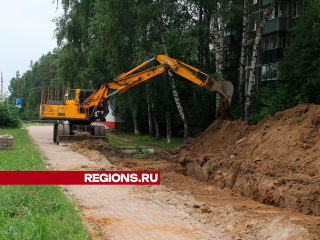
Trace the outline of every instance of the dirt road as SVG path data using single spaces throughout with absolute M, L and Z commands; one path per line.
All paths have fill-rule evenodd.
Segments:
M 68 195 L 76 200 L 78 208 L 84 213 L 83 220 L 89 228 L 91 234 L 94 239 L 232 239 L 228 236 L 220 232 L 215 227 L 209 227 L 192 217 L 187 213 L 167 203 L 158 200 L 138 186 L 63 186 Z M 108 160 L 91 151 L 86 152 L 94 161 L 89 160 L 87 157 L 72 151 L 69 147 L 55 145 L 52 141 L 52 127 L 45 126 L 29 127 L 29 134 L 38 145 L 43 155 L 48 158 L 49 168 L 53 170 L 68 170 L 72 171 L 76 170 L 80 171 L 87 170 L 111 170 L 116 169 Z M 166 191 L 165 187 L 162 191 Z
M 244 197 L 226 188 L 221 189 L 212 185 L 184 175 L 184 167 L 177 163 L 174 155 L 167 151 L 159 151 L 154 155 L 145 155 L 137 154 L 130 156 L 111 150 L 113 148 L 98 142 L 84 141 L 86 142 L 76 143 L 71 146 L 73 150 L 87 155 L 90 158 L 103 166 L 107 159 L 112 163 L 117 170 L 160 170 L 161 174 L 161 186 L 141 186 L 135 189 L 135 194 L 140 193 L 146 195 L 150 199 L 156 200 L 164 204 L 170 205 L 181 212 L 186 213 L 197 221 L 203 224 L 209 228 L 215 228 L 228 236 L 232 239 L 318 239 L 319 217 L 308 216 L 300 213 L 296 210 L 283 208 L 278 208 L 260 203 Z M 103 149 L 110 149 L 104 152 Z
M 107 143 L 87 141 L 73 144 L 70 149 L 89 158 L 92 162 L 82 163 L 80 159 L 66 166 L 71 170 L 87 169 L 112 170 L 159 170 L 161 174 L 161 186 L 137 186 L 133 188 L 126 188 L 126 199 L 145 200 L 155 203 L 152 207 L 161 206 L 180 215 L 180 220 L 173 220 L 166 225 L 165 231 L 176 234 L 182 239 L 221 239 L 225 238 L 234 239 L 320 239 L 320 177 L 320 160 L 318 156 L 320 151 L 320 106 L 312 105 L 300 105 L 294 108 L 267 118 L 255 126 L 250 126 L 244 121 L 216 121 L 202 134 L 196 139 L 191 140 L 191 144 L 182 146 L 172 151 L 158 149 L 154 155 L 142 154 L 124 155 L 116 148 Z M 103 225 L 103 216 L 97 215 L 93 220 L 107 233 L 118 231 L 117 224 L 127 218 L 122 216 L 121 221 L 107 221 Z M 190 232 L 183 228 L 173 228 L 176 221 L 180 222 L 181 218 L 192 226 Z M 210 236 L 198 235 L 200 226 L 211 231 Z M 148 233 L 162 231 L 149 224 L 144 224 L 149 227 Z M 58 169 L 65 169 L 65 165 L 58 165 Z M 134 206 L 139 213 L 142 206 Z M 158 234 L 159 239 L 163 239 L 164 235 Z M 132 239 L 126 235 L 123 239 Z M 50 140 L 51 133 L 46 133 Z M 50 146 L 44 145 L 45 150 Z M 157 216 L 158 212 L 152 214 Z
M 216 121 L 202 134 L 198 138 L 190 140 L 191 144 L 184 145 L 172 151 L 164 150 L 157 151 L 155 155 L 142 155 L 136 154 L 132 156 L 120 154 L 118 150 L 107 144 L 103 146 L 98 143 L 86 142 L 72 146 L 73 150 L 83 153 L 88 152 L 94 161 L 104 164 L 100 159 L 106 158 L 119 169 L 144 170 L 161 170 L 161 187 L 140 187 L 141 191 L 160 201 L 171 205 L 178 209 L 187 213 L 207 226 L 212 226 L 231 237 L 238 237 L 242 239 L 320 239 L 320 160 L 319 156 L 320 148 L 320 105 L 303 104 L 268 117 L 255 126 L 249 126 L 244 120 L 232 121 Z

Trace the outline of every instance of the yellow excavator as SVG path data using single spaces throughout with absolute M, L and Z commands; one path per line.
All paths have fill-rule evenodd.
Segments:
M 164 55 L 158 55 L 153 58 L 145 62 L 128 72 L 121 74 L 110 82 L 103 84 L 100 89 L 96 90 L 82 89 L 71 89 L 69 90 L 65 101 L 60 101 L 50 100 L 40 106 L 40 119 L 45 120 L 56 120 L 53 131 L 53 140 L 55 143 L 82 140 L 85 138 L 106 138 L 106 131 L 104 126 L 95 125 L 90 123 L 104 121 L 108 111 L 107 99 L 119 93 L 123 93 L 132 87 L 158 75 L 165 73 L 166 71 L 170 71 L 179 75 L 210 91 L 215 91 L 228 99 L 230 106 L 234 88 L 231 82 L 227 81 L 218 82 L 209 75 L 202 72 L 200 70 L 180 61 Z M 153 60 L 157 60 L 160 64 L 147 70 L 138 72 L 137 71 L 145 66 Z M 203 81 L 195 75 L 192 71 L 206 76 L 206 80 Z M 209 85 L 209 80 L 213 82 L 212 86 Z

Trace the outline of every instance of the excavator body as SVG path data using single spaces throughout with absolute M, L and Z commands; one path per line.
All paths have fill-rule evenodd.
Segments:
M 84 89 L 77 89 L 69 90 L 65 97 L 65 101 L 60 101 L 48 100 L 47 103 L 40 106 L 40 119 L 45 120 L 56 120 L 53 131 L 53 141 L 57 143 L 67 142 L 92 138 L 97 138 L 102 139 L 106 138 L 106 131 L 104 126 L 93 124 L 95 122 L 104 121 L 108 111 L 107 99 L 119 93 L 123 93 L 132 87 L 167 71 L 177 74 L 194 83 L 208 90 L 217 92 L 228 99 L 229 105 L 231 105 L 231 101 L 234 89 L 232 83 L 228 81 L 219 82 L 214 79 L 208 74 L 201 72 L 200 70 L 180 61 L 169 57 L 165 55 L 158 55 L 153 58 L 145 62 L 133 69 L 116 77 L 113 81 L 103 84 L 100 89 L 96 90 Z M 136 72 L 140 69 L 147 65 L 151 60 L 156 60 L 161 64 L 144 71 Z M 202 80 L 197 76 L 193 72 L 207 76 L 205 81 Z M 208 84 L 213 81 L 213 84 Z

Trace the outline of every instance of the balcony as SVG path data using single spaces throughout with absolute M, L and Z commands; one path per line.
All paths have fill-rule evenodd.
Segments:
M 272 32 L 281 31 L 287 31 L 287 18 L 274 18 L 276 19 L 269 20 L 266 24 L 263 30 L 263 34 L 267 34 Z
M 272 0 L 263 0 L 263 6 L 265 6 L 269 4 L 271 4 Z
M 266 64 L 273 63 L 277 61 L 277 59 L 281 59 L 282 57 L 282 49 L 276 48 L 278 49 L 269 50 L 262 53 L 262 64 Z

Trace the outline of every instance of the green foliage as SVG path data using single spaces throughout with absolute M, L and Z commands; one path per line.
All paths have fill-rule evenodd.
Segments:
M 150 146 L 164 148 L 170 149 L 174 149 L 174 148 L 182 145 L 183 143 L 183 138 L 172 138 L 172 144 L 168 144 L 166 139 L 164 138 L 160 140 L 158 140 L 154 138 L 149 138 L 149 136 L 147 135 L 136 136 L 129 134 L 122 133 L 118 133 L 117 136 L 121 138 L 127 139 L 131 141 L 131 143 L 125 143 L 121 141 L 119 141 L 123 144 L 132 145 L 133 143 L 136 147 L 137 145 L 144 146 Z M 111 140 L 117 142 L 118 140 L 116 139 Z M 111 144 L 113 144 L 112 141 Z
M 264 118 L 269 115 L 273 115 L 278 112 L 293 107 L 298 104 L 299 104 L 301 99 L 294 95 L 295 94 L 291 91 L 291 87 L 288 83 L 288 81 L 281 81 L 277 82 L 268 82 L 263 86 L 256 91 L 252 103 L 252 111 L 249 122 L 255 124 Z
M 306 118 L 304 114 L 303 115 L 295 117 L 293 120 L 293 122 L 299 123 L 305 120 Z
M 285 47 L 282 60 L 279 63 L 279 70 L 282 78 L 287 80 L 288 86 L 288 90 L 293 93 L 295 97 L 295 101 L 299 103 L 304 102 L 320 103 L 320 58 L 320 4 L 318 0 L 309 0 L 307 3 L 303 14 L 297 18 L 297 26 L 293 32 L 294 39 L 293 37 L 291 44 Z
M 0 235 L 2 239 L 90 239 L 86 231 L 76 210 L 73 202 L 68 201 L 59 186 L 23 185 L 0 186 Z M 0 135 L 5 134 L 11 134 L 14 138 L 14 151 L 0 151 L 0 171 L 45 171 L 45 166 L 44 159 L 34 146 L 29 137 L 26 129 L 13 129 L 11 130 L 0 130 Z
M 12 89 L 11 93 L 12 97 L 22 97 L 24 103 L 21 113 L 23 119 L 31 120 L 37 117 L 41 99 L 61 100 L 63 86 L 70 88 L 99 88 L 101 84 L 100 79 L 107 78 L 112 79 L 121 74 L 128 71 L 157 54 L 166 54 L 189 64 L 209 74 L 214 75 L 215 67 L 215 53 L 212 48 L 213 38 L 211 27 L 213 17 L 217 14 L 216 9 L 217 5 L 216 1 L 189 0 L 185 1 L 163 0 L 159 1 L 141 0 L 137 1 L 119 0 L 84 0 L 80 1 L 70 0 L 61 1 L 64 12 L 61 16 L 55 19 L 58 44 L 60 48 L 43 56 L 19 79 L 13 78 L 11 82 Z M 170 113 L 173 135 L 177 135 L 181 129 L 181 120 L 172 95 L 171 86 L 167 76 L 163 75 L 148 81 L 148 90 L 145 84 L 141 84 L 120 95 L 115 96 L 111 110 L 121 114 L 125 122 L 122 126 L 128 132 L 133 132 L 133 119 L 138 117 L 138 122 L 146 126 L 148 114 L 147 98 L 153 105 L 153 114 L 160 126 L 160 131 L 164 136 L 167 112 Z M 215 117 L 215 95 L 176 75 L 175 80 L 182 104 L 193 128 L 192 132 L 196 135 L 212 123 Z M 225 30 L 232 32 L 237 31 L 241 25 L 242 1 L 235 0 L 232 5 L 227 1 L 223 1 L 218 14 L 229 20 Z M 240 43 L 230 39 L 226 44 L 229 55 L 227 61 L 238 61 L 231 56 L 237 56 L 236 52 Z M 229 63 L 226 72 L 226 79 L 231 80 L 236 79 L 237 68 Z M 152 67 L 154 63 L 150 63 L 147 68 Z
M 320 63 L 319 59 L 320 53 L 320 5 L 318 0 L 310 0 L 307 4 L 304 13 L 300 15 L 296 22 L 297 26 L 293 31 L 294 38 L 292 38 L 291 44 L 286 46 L 284 50 L 283 57 L 278 63 L 280 76 L 281 81 L 263 83 L 263 86 L 255 92 L 252 100 L 251 115 L 249 121 L 252 125 L 269 115 L 273 115 L 277 112 L 293 107 L 298 104 L 307 102 L 320 103 Z M 240 115 L 237 108 L 232 110 L 236 117 Z M 301 118 L 294 120 L 298 122 L 304 120 Z
M 244 118 L 245 116 L 245 108 L 244 104 L 238 105 L 240 104 L 232 106 L 231 111 L 231 115 L 233 120 L 238 120 L 236 119 Z
M 53 53 L 49 52 L 48 54 L 44 55 L 37 61 L 33 64 L 31 64 L 30 69 L 26 72 L 19 78 L 16 77 L 11 79 L 9 88 L 11 93 L 9 101 L 13 102 L 13 98 L 22 98 L 22 106 L 20 112 L 20 117 L 25 120 L 33 120 L 38 119 L 41 99 L 44 104 L 48 99 L 53 100 L 61 100 L 63 95 L 63 83 L 62 79 L 58 77 L 58 69 L 57 60 L 60 53 L 56 50 L 53 50 Z
M 22 126 L 22 122 L 19 115 L 19 109 L 12 105 L 7 102 L 3 102 L 5 103 L 0 103 L 0 128 L 18 128 Z

